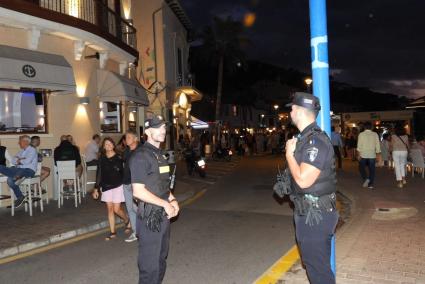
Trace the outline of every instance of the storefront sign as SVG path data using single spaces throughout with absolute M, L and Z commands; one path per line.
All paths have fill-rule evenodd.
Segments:
M 30 78 L 32 78 L 36 76 L 36 72 L 35 68 L 30 65 L 27 64 L 22 67 L 22 71 L 24 75 Z

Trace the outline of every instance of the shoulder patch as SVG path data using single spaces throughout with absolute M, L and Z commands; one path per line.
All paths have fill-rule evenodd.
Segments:
M 312 148 L 307 149 L 307 155 L 310 162 L 316 161 L 314 160 L 317 158 L 318 152 L 318 148 L 314 147 L 310 147 Z

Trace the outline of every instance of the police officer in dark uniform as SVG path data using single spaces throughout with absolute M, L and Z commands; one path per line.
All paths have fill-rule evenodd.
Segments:
M 169 248 L 170 226 L 170 219 L 178 215 L 179 209 L 178 202 L 170 191 L 170 167 L 164 154 L 166 154 L 159 148 L 161 142 L 164 142 L 166 134 L 166 122 L 159 115 L 145 121 L 145 133 L 147 137 L 146 143 L 133 153 L 129 161 L 131 174 L 131 179 L 133 190 L 133 196 L 139 200 L 136 227 L 139 240 L 138 249 L 139 284 L 157 284 L 161 283 L 164 277 L 166 268 L 166 260 Z
M 320 103 L 317 97 L 306 93 L 296 93 L 292 102 L 288 104 L 292 109 L 290 115 L 293 123 L 300 131 L 299 135 L 287 141 L 286 146 L 286 158 L 291 177 L 292 190 L 290 197 L 294 204 L 294 218 L 297 242 L 301 253 L 302 260 L 306 268 L 310 283 L 315 284 L 328 284 L 335 283 L 335 276 L 330 266 L 331 252 L 331 242 L 338 219 L 338 213 L 336 209 L 336 181 L 334 152 L 332 144 L 326 133 L 319 128 L 315 121 L 320 108 Z

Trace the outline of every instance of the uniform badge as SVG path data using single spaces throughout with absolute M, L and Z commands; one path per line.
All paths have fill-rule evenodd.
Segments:
M 308 158 L 310 162 L 313 162 L 316 158 L 318 154 L 318 148 L 314 147 L 310 148 L 307 151 Z

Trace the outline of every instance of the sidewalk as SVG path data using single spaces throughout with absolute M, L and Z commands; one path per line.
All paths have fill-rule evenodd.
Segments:
M 355 284 L 370 283 L 388 284 L 393 283 L 425 283 L 425 203 L 425 181 L 417 173 L 413 179 L 410 174 L 407 179 L 408 183 L 403 189 L 397 189 L 393 170 L 385 168 L 378 168 L 374 190 L 362 188 L 359 174 L 357 170 L 357 164 L 344 159 L 344 170 L 338 173 L 338 189 L 351 200 L 351 215 L 343 226 L 336 233 L 336 246 L 337 284 L 351 283 Z M 278 283 L 296 284 L 301 283 L 309 283 L 304 270 L 299 262 L 290 269 Z
M 85 198 L 82 199 L 82 203 L 75 209 L 73 199 L 64 200 L 64 205 L 59 209 L 55 200 L 50 200 L 49 205 L 44 204 L 44 213 L 40 212 L 39 208 L 33 208 L 33 216 L 31 217 L 24 210 L 24 206 L 15 211 L 15 217 L 10 216 L 10 209 L 0 208 L 0 230 L 1 234 L 0 243 L 0 259 L 28 251 L 37 248 L 69 239 L 81 235 L 99 230 L 108 227 L 106 207 L 102 202 L 93 200 L 89 193 Z M 180 203 L 190 198 L 203 189 L 199 186 L 177 180 L 174 193 Z M 118 231 L 118 237 L 124 237 L 122 229 Z

